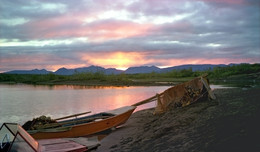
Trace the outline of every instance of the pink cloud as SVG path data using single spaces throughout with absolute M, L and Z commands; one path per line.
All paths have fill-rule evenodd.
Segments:
M 81 23 L 80 18 L 67 15 L 63 15 L 65 16 L 61 16 L 40 20 L 36 20 L 28 23 L 27 26 L 28 30 L 33 38 L 46 38 L 65 37 L 63 36 L 70 37 L 75 35 L 79 35 L 78 31 L 73 30 L 73 29 L 77 29 Z M 30 31 L 30 28 L 34 29 L 32 30 L 34 31 Z
M 96 24 L 93 24 L 88 27 L 87 30 L 92 31 L 86 35 L 89 36 L 91 40 L 99 40 L 118 39 L 130 37 L 135 36 L 139 36 L 147 34 L 147 32 L 154 26 L 150 24 L 139 24 L 131 22 L 121 21 L 107 21 L 109 22 L 104 22 Z
M 49 38 L 47 39 L 70 37 L 88 37 L 90 41 L 96 41 L 112 39 L 117 39 L 124 38 L 141 35 L 143 35 L 154 25 L 148 24 L 141 24 L 125 21 L 108 20 L 104 20 L 87 24 L 83 22 L 86 16 L 76 16 L 78 17 L 70 16 L 61 16 L 59 17 L 51 18 L 43 20 L 38 20 L 28 23 L 28 30 L 30 35 L 34 38 Z M 33 31 L 29 30 L 33 27 Z

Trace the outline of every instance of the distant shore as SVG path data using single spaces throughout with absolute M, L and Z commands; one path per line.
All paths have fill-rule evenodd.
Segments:
M 188 77 L 184 78 L 166 78 L 158 79 L 160 78 L 154 79 L 148 79 L 150 78 L 145 79 L 141 79 L 123 80 L 116 80 L 118 81 L 112 80 L 85 80 L 79 81 L 81 80 L 68 81 L 66 80 L 60 81 L 16 81 L 18 82 L 12 81 L 0 81 L 0 84 L 22 84 L 41 85 L 73 85 L 92 86 L 171 86 L 175 85 L 179 83 L 185 82 L 191 80 L 196 77 Z
M 139 111 L 133 114 L 124 126 L 114 131 L 101 141 L 101 146 L 95 151 L 100 152 L 106 151 L 109 152 L 124 151 L 122 152 L 139 151 L 152 151 L 156 152 L 171 151 L 244 151 L 260 151 L 260 146 L 259 141 L 260 133 L 259 129 L 260 103 L 259 101 L 260 97 L 260 87 L 254 88 L 246 88 L 220 89 L 213 90 L 217 97 L 217 99 L 213 101 L 202 101 L 183 108 L 172 109 L 161 115 L 153 115 L 154 109 L 151 109 Z
M 202 71 L 193 71 L 192 69 L 174 70 L 166 72 L 161 73 L 157 72 L 127 74 L 123 73 L 119 74 L 106 74 L 103 72 L 87 72 L 77 73 L 70 75 L 57 75 L 52 73 L 46 74 L 16 74 L 0 73 L 0 83 L 11 84 L 15 84 L 20 83 L 36 85 L 75 85 L 98 86 L 160 86 L 173 85 L 179 83 L 188 81 L 192 79 L 203 75 L 207 75 L 211 82 L 214 81 L 214 83 L 232 83 L 234 84 L 243 82 L 244 83 L 260 83 L 260 64 L 240 64 L 240 65 L 224 67 L 219 67 Z

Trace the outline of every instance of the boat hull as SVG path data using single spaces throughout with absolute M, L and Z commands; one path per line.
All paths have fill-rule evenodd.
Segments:
M 136 107 L 130 106 L 133 108 L 131 108 L 127 111 L 123 113 L 98 121 L 91 122 L 83 124 L 76 125 L 72 126 L 69 130 L 64 131 L 52 132 L 45 131 L 41 131 L 34 133 L 30 133 L 32 137 L 33 137 L 36 139 L 43 139 L 62 138 L 67 138 L 85 136 L 91 135 L 93 134 L 104 131 L 111 128 L 121 125 L 126 122 L 134 111 Z

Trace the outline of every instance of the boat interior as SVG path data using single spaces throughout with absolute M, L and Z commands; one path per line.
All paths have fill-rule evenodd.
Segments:
M 88 116 L 77 118 L 67 120 L 59 121 L 58 123 L 62 125 L 63 127 L 67 126 L 71 126 L 84 123 L 88 123 L 94 121 L 96 121 L 108 118 L 116 115 L 109 113 L 103 112 L 101 113 L 95 114 Z

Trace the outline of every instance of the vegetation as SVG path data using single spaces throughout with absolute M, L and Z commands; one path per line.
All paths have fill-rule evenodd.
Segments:
M 225 78 L 236 75 L 246 74 L 259 73 L 260 71 L 260 64 L 240 64 L 240 65 L 224 67 L 220 68 L 222 67 L 217 67 L 215 68 L 211 71 L 209 71 L 211 77 L 214 78 L 219 78 L 217 79 Z
M 227 80 L 231 79 L 234 80 L 241 80 L 252 79 L 255 81 L 260 81 L 260 64 L 241 64 L 239 65 L 224 67 L 219 67 L 205 71 L 192 71 L 192 69 L 176 70 L 164 73 L 156 73 L 156 72 L 140 74 L 124 74 L 124 73 L 116 75 L 115 74 L 107 75 L 102 72 L 92 73 L 79 73 L 72 75 L 67 76 L 61 75 L 56 75 L 52 73 L 45 75 L 40 75 L 18 74 L 0 74 L 0 83 L 16 83 L 39 84 L 67 84 L 90 85 L 161 85 L 159 84 L 166 85 L 162 82 L 171 82 L 170 84 L 178 82 L 182 82 L 187 81 L 193 78 L 207 73 L 210 79 L 215 81 L 224 79 Z

